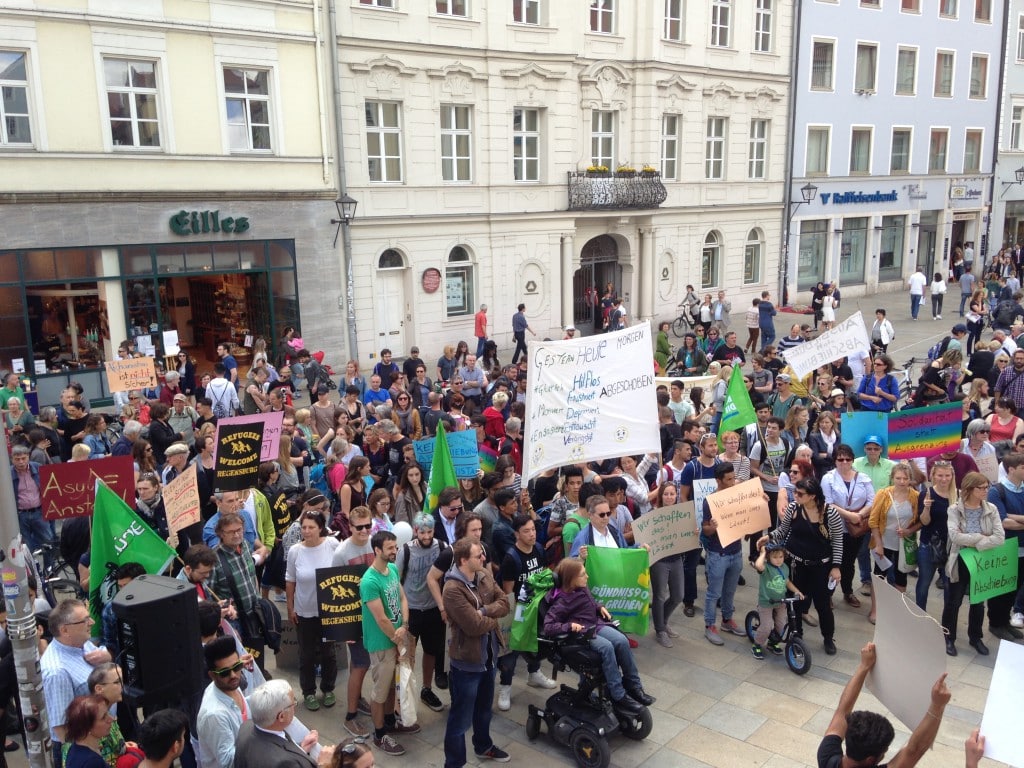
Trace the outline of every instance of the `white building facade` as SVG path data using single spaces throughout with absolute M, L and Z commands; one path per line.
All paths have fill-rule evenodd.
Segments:
M 999 116 L 999 139 L 992 206 L 991 227 L 993 249 L 1024 244 L 1024 160 L 1024 50 L 1024 0 L 1010 0 L 1005 30 L 1007 35 L 1003 60 L 1003 72 Z

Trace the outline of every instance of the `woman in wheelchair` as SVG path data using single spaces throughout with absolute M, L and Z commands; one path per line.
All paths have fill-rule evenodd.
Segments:
M 590 647 L 600 654 L 605 681 L 615 708 L 625 714 L 637 714 L 643 707 L 654 703 L 655 699 L 645 692 L 626 636 L 612 622 L 610 613 L 595 600 L 588 588 L 588 575 L 581 560 L 567 557 L 559 563 L 555 572 L 554 589 L 544 598 L 548 605 L 543 625 L 543 633 L 548 636 L 572 633 L 585 633 L 589 639 Z

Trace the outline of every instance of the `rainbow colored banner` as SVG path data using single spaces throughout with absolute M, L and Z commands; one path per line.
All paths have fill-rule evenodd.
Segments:
M 962 403 L 955 402 L 890 413 L 888 419 L 888 457 L 895 460 L 929 457 L 942 453 L 959 450 L 961 438 L 962 412 Z

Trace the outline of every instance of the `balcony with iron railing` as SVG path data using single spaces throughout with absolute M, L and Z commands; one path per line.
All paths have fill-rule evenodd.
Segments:
M 667 198 L 667 192 L 659 172 L 646 166 L 642 171 L 620 169 L 614 172 L 592 168 L 582 172 L 568 172 L 568 211 L 649 209 L 659 207 Z

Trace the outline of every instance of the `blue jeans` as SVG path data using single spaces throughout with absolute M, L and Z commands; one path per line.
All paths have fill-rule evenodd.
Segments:
M 706 628 L 716 624 L 716 605 L 721 599 L 721 609 L 723 621 L 729 621 L 734 615 L 734 597 L 743 566 L 743 554 L 741 549 L 733 554 L 721 554 L 711 551 L 706 553 L 706 568 L 708 583 L 705 602 L 704 619 Z
M 769 326 L 760 326 L 761 340 L 761 347 L 762 351 L 766 347 L 773 344 L 776 337 L 774 325 Z
M 451 703 L 444 739 L 445 768 L 463 768 L 467 761 L 465 735 L 472 724 L 474 751 L 479 754 L 487 751 L 493 744 L 489 731 L 492 715 L 496 668 L 487 669 L 481 672 L 466 672 L 452 665 L 449 676 Z
M 962 293 L 960 302 L 959 311 L 959 315 L 962 316 L 964 315 L 964 307 L 970 298 L 970 294 Z
M 477 344 L 476 356 L 481 359 L 484 351 L 484 346 L 487 340 L 486 335 L 481 337 L 477 337 L 478 345 Z
M 911 294 L 911 313 L 913 318 L 917 320 L 920 307 L 922 302 L 923 296 L 919 294 Z
M 699 548 L 683 553 L 683 602 L 685 605 L 692 606 L 698 597 L 697 572 L 700 559 L 701 551 Z
M 37 550 L 45 543 L 55 543 L 50 524 L 43 517 L 41 508 L 34 509 L 25 511 L 19 510 L 17 514 L 21 536 L 31 551 Z
M 614 701 L 619 701 L 626 694 L 624 683 L 635 689 L 642 687 L 638 671 L 629 644 L 628 638 L 619 630 L 610 626 L 602 626 L 595 637 L 590 642 L 591 647 L 601 655 L 602 667 L 609 693 Z
M 710 432 L 717 434 L 720 423 L 721 423 L 722 415 L 721 411 L 717 410 L 713 416 L 710 427 Z
M 930 545 L 919 544 L 917 567 L 919 574 L 915 594 L 915 601 L 920 610 L 927 610 L 927 598 L 938 566 L 934 561 Z
M 872 567 L 869 542 L 871 537 L 866 535 L 862 537 L 860 549 L 857 554 L 857 560 L 860 577 L 861 584 L 873 584 L 871 575 Z

